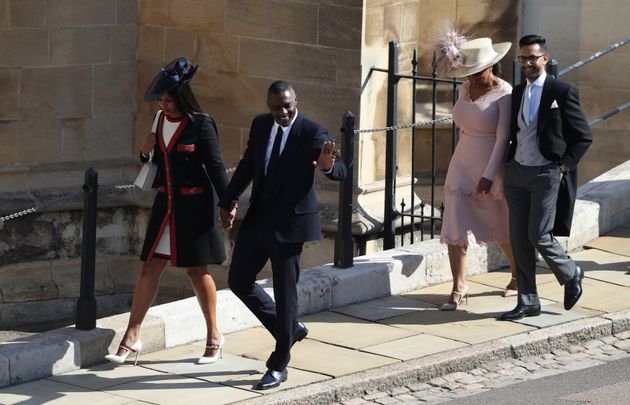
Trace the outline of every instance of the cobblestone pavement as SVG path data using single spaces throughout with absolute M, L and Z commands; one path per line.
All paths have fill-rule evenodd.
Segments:
M 389 391 L 373 391 L 367 392 L 362 396 L 341 403 L 344 405 L 377 404 L 381 405 L 401 403 L 405 404 L 438 403 L 460 398 L 520 382 L 587 368 L 603 364 L 610 361 L 630 357 L 630 330 L 616 335 L 569 346 L 566 350 L 556 350 L 542 355 L 490 362 L 467 372 L 458 372 L 445 375 L 426 382 L 420 382 L 398 387 Z

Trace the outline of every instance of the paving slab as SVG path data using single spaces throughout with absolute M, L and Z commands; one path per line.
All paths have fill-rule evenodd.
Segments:
M 153 370 L 140 366 L 133 366 L 133 364 L 116 365 L 109 363 L 105 363 L 99 365 L 77 370 L 61 375 L 48 377 L 50 380 L 72 385 L 90 390 L 99 390 L 129 383 L 134 381 L 162 375 L 163 373 L 159 371 Z
M 597 249 L 587 249 L 572 255 L 573 259 L 582 267 L 585 272 L 585 277 L 628 287 L 630 287 L 630 257 L 616 254 Z
M 307 385 L 331 379 L 330 376 L 289 367 L 288 370 L 288 378 L 286 382 L 282 383 L 280 387 L 263 391 L 257 391 L 253 390 L 254 385 L 262 378 L 263 374 L 262 372 L 247 377 L 229 380 L 225 382 L 225 385 L 246 390 L 252 391 L 257 394 L 268 395 L 280 391 L 293 388 Z
M 241 355 L 247 352 L 275 346 L 275 341 L 271 334 L 263 327 L 256 327 L 253 328 L 225 335 L 225 351 L 237 355 Z
M 468 346 L 466 343 L 433 335 L 421 333 L 419 334 L 380 344 L 366 347 L 360 350 L 367 352 L 394 358 L 401 360 L 408 360 L 425 356 L 457 348 Z
M 309 339 L 307 339 L 295 345 L 291 351 L 291 366 L 299 369 L 335 377 L 398 362 L 397 359 L 390 358 L 321 342 Z M 268 351 L 263 352 L 245 354 L 247 357 L 256 358 L 262 360 L 266 360 L 269 355 Z
M 539 328 L 543 328 L 568 322 L 583 318 L 596 316 L 602 314 L 602 312 L 576 306 L 569 311 L 564 310 L 562 303 L 552 303 L 554 304 L 542 306 L 540 316 L 534 317 L 526 317 L 520 320 L 514 321 L 520 323 L 520 324 L 534 326 Z
M 630 288 L 588 278 L 583 279 L 583 294 L 576 306 L 603 312 L 613 312 L 628 308 L 629 304 L 628 299 L 630 296 Z M 558 285 L 546 284 L 538 287 L 538 296 L 561 303 L 563 302 L 564 292 L 564 287 Z
M 469 296 L 468 300 L 463 302 L 459 309 L 472 313 L 480 314 L 490 318 L 495 318 L 505 312 L 512 310 L 517 305 L 517 297 L 503 297 L 499 294 L 503 291 L 496 288 L 474 282 L 469 282 Z M 553 304 L 553 301 L 543 299 L 540 304 L 543 306 Z
M 471 344 L 483 342 L 535 329 L 534 327 L 508 322 L 497 321 L 496 318 L 459 310 L 455 311 L 426 310 L 421 312 L 410 313 L 379 321 L 388 325 L 430 334 Z
M 147 368 L 161 372 L 181 375 L 194 378 L 201 379 L 211 382 L 219 383 L 235 379 L 246 378 L 250 376 L 266 370 L 265 362 L 251 359 L 226 353 L 213 364 L 196 364 L 196 360 L 199 356 L 202 350 L 203 346 L 199 344 L 179 347 L 151 354 L 145 357 L 142 365 Z
M 487 285 L 498 289 L 502 292 L 511 280 L 511 273 L 509 268 L 504 268 L 499 271 L 494 271 L 490 272 L 467 277 L 467 281 L 474 282 Z M 537 284 L 539 285 L 556 281 L 555 277 L 547 267 L 545 262 L 538 262 L 536 270 Z
M 108 393 L 86 389 L 75 385 L 66 384 L 48 379 L 43 379 L 5 388 L 0 391 L 0 403 L 5 405 L 20 404 L 35 404 L 74 405 L 78 404 L 103 405 L 108 405 L 129 404 L 134 402 L 132 399 Z
M 256 397 L 260 395 L 253 392 L 210 382 L 203 380 L 190 378 L 169 374 L 138 380 L 106 389 L 104 392 L 117 395 L 131 399 L 157 404 L 169 405 L 183 402 L 192 404 L 199 403 L 226 404 Z
M 371 321 L 374 321 L 387 318 L 405 313 L 431 308 L 435 308 L 435 304 L 424 302 L 419 300 L 411 299 L 400 296 L 391 296 L 378 299 L 334 309 L 333 311 L 339 313 Z
M 393 327 L 329 311 L 328 311 L 302 318 L 309 330 L 308 338 L 337 345 L 356 349 L 398 339 L 407 336 L 414 334 L 407 330 Z
M 612 253 L 630 257 L 630 243 L 628 243 L 628 239 L 630 239 L 630 226 L 626 225 L 621 227 L 616 228 L 608 232 L 604 235 L 588 243 L 583 247 L 587 248 L 591 248 L 603 250 Z

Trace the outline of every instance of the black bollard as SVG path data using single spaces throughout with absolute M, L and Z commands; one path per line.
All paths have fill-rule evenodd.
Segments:
M 90 330 L 96 328 L 96 314 L 97 306 L 95 296 L 95 266 L 96 232 L 97 190 L 98 188 L 97 171 L 90 167 L 85 173 L 85 183 L 83 187 L 84 192 L 83 225 L 81 267 L 80 294 L 79 298 L 77 302 L 75 323 L 77 329 L 86 330 Z
M 339 200 L 338 225 L 338 231 L 335 241 L 334 266 L 341 268 L 348 268 L 353 266 L 353 248 L 352 231 L 353 177 L 354 134 L 355 124 L 355 117 L 349 110 L 344 116 L 342 131 L 343 147 L 343 158 L 348 168 L 348 176 L 341 182 Z

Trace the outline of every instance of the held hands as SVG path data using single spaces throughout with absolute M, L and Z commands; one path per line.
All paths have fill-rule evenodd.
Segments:
M 492 181 L 485 178 L 486 177 L 481 177 L 475 190 L 477 194 L 479 194 L 483 195 L 489 193 L 493 183 Z
M 236 214 L 236 208 L 234 208 L 230 211 L 224 210 L 226 209 L 221 208 L 220 211 L 220 217 L 221 225 L 225 230 L 229 230 L 232 228 L 233 224 Z
M 320 153 L 316 161 L 312 162 L 314 166 L 323 170 L 327 171 L 331 170 L 335 162 L 336 157 L 339 152 L 334 150 L 336 144 L 332 141 L 327 141 L 322 144 Z
M 145 139 L 141 147 L 141 151 L 143 155 L 148 156 L 153 149 L 156 143 L 156 139 L 154 134 L 150 133 Z

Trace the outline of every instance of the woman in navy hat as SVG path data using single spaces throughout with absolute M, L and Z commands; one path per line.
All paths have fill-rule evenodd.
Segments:
M 145 101 L 157 100 L 160 108 L 154 119 L 152 130 L 142 145 L 140 156 L 142 163 L 151 160 L 159 168 L 153 187 L 158 190 L 152 209 L 141 255 L 143 265 L 136 284 L 128 327 L 116 354 L 107 355 L 105 359 L 118 364 L 123 363 L 130 354 L 135 353 L 136 362 L 142 347 L 140 336 L 140 326 L 156 295 L 166 263 L 170 261 L 172 267 L 181 267 L 186 269 L 199 302 L 207 325 L 207 340 L 205 353 L 196 361 L 200 364 L 214 363 L 223 352 L 224 338 L 217 328 L 216 315 L 216 288 L 213 280 L 207 271 L 207 265 L 221 263 L 226 259 L 222 231 L 217 225 L 216 204 L 213 193 L 223 194 L 228 182 L 224 165 L 220 156 L 216 125 L 213 119 L 201 109 L 189 84 L 197 69 L 186 58 L 177 58 L 162 69 L 149 86 L 145 94 Z

